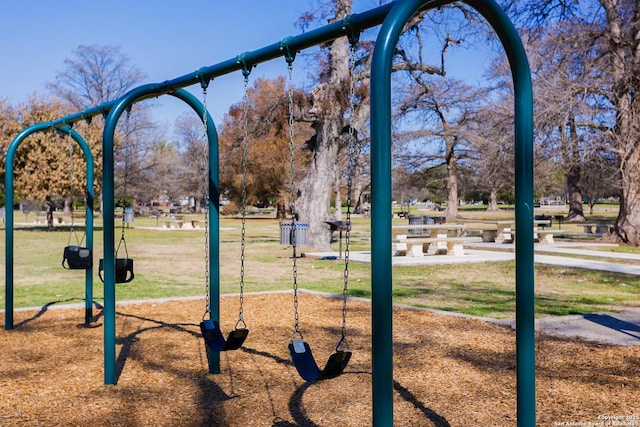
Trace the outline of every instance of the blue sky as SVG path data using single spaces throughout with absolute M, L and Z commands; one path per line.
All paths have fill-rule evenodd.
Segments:
M 159 82 L 193 72 L 199 68 L 226 60 L 246 51 L 254 50 L 300 32 L 293 26 L 299 16 L 311 6 L 307 0 L 109 0 L 100 1 L 56 0 L 36 0 L 24 1 L 12 0 L 3 2 L 0 9 L 0 96 L 13 104 L 23 103 L 33 93 L 46 94 L 46 82 L 52 82 L 56 74 L 64 69 L 64 59 L 71 58 L 77 46 L 91 44 L 121 46 L 121 51 L 147 75 L 143 83 Z M 242 74 L 236 73 L 215 80 L 210 87 L 208 104 L 215 121 L 219 122 L 230 105 L 241 100 L 243 87 Z M 170 126 L 181 112 L 186 110 L 182 104 L 170 97 L 162 97 L 156 103 L 153 114 L 159 122 Z M 272 77 L 286 74 L 285 62 L 272 61 L 257 67 L 250 77 Z M 355 12 L 361 12 L 380 3 L 375 0 L 362 0 L 357 2 Z M 460 61 L 460 56 L 474 55 L 474 51 L 464 51 L 457 55 L 450 55 L 453 64 Z M 200 87 L 191 87 L 191 91 L 199 95 Z
M 253 50 L 298 33 L 294 25 L 297 18 L 307 7 L 306 0 L 249 0 L 239 1 L 217 0 L 108 0 L 104 1 L 32 0 L 28 1 L 5 1 L 0 6 L 0 50 L 1 66 L 0 96 L 13 104 L 24 102 L 33 93 L 46 93 L 45 83 L 53 81 L 56 73 L 64 69 L 64 59 L 71 58 L 78 45 L 117 45 L 147 76 L 143 83 L 164 81 L 231 58 L 244 51 Z M 209 103 L 215 118 L 219 119 L 231 104 L 242 99 L 243 77 L 239 74 L 212 83 Z M 175 109 L 183 110 L 181 104 L 170 97 L 164 97 L 157 101 L 165 106 L 156 111 L 160 119 L 173 123 Z M 265 76 L 287 73 L 284 62 L 258 66 L 253 74 Z M 200 93 L 199 87 L 189 88 L 195 93 Z

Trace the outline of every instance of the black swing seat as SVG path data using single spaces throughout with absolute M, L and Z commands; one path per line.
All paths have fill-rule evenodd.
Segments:
M 247 328 L 236 328 L 230 332 L 226 340 L 224 338 L 217 321 L 207 319 L 209 320 L 203 320 L 200 324 L 200 328 L 204 338 L 206 346 L 213 352 L 236 350 L 239 349 L 247 338 L 249 331 Z
M 134 278 L 133 259 L 129 258 L 116 258 L 115 267 L 115 283 L 126 283 L 131 282 Z M 104 279 L 102 273 L 104 269 L 104 260 L 100 258 L 99 262 L 98 275 L 102 282 L 104 282 Z
M 80 269 L 84 270 L 91 269 L 93 265 L 92 260 L 92 251 L 91 249 L 79 246 L 68 246 L 64 248 L 62 264 L 63 268 L 72 270 L 75 269 Z
M 323 370 L 320 370 L 315 360 L 310 347 L 307 343 L 301 340 L 293 340 L 289 345 L 289 351 L 295 367 L 301 377 L 306 381 L 312 382 L 313 381 L 334 378 L 342 374 L 348 363 L 352 354 L 350 350 L 338 350 L 330 356 Z

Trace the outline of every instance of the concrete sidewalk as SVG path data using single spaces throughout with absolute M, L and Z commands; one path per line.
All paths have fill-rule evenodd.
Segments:
M 535 252 L 551 252 L 559 254 L 565 253 L 576 256 L 568 257 L 535 253 L 534 258 L 535 263 L 562 267 L 614 272 L 619 274 L 640 275 L 640 255 L 600 251 L 569 249 L 558 246 L 553 248 L 536 246 Z M 505 245 L 498 248 L 502 250 L 483 250 L 484 246 L 474 243 L 465 248 L 465 254 L 461 256 L 439 255 L 427 255 L 422 257 L 400 256 L 392 256 L 392 265 L 397 266 L 433 265 L 446 264 L 455 264 L 510 261 L 515 259 L 515 253 L 512 245 Z M 371 263 L 371 252 L 367 251 L 358 252 L 350 251 L 350 260 L 358 262 Z M 602 257 L 614 259 L 637 260 L 639 265 L 594 260 L 574 257 L 579 256 Z M 303 255 L 323 259 L 338 259 L 338 252 L 308 252 Z M 495 248 L 497 244 L 490 244 Z
M 632 310 L 618 313 L 591 313 L 582 315 L 552 316 L 536 320 L 536 328 L 541 332 L 602 343 L 617 345 L 640 345 L 640 310 Z M 581 249 L 572 248 L 572 244 L 535 245 L 535 252 L 553 253 L 558 255 L 534 254 L 534 263 L 571 268 L 604 271 L 640 276 L 640 265 L 628 264 L 587 259 L 578 256 L 596 257 L 613 259 L 636 260 L 640 263 L 640 255 L 583 249 L 585 243 L 580 243 Z M 392 266 L 455 264 L 508 261 L 516 259 L 513 245 L 503 245 L 474 243 L 469 245 L 470 249 L 465 245 L 465 256 L 431 255 L 420 257 L 412 257 L 400 256 L 392 257 Z M 371 252 L 351 252 L 350 261 L 371 263 Z M 338 252 L 318 252 L 316 253 L 305 253 L 306 256 L 329 259 L 338 259 Z M 515 326 L 514 322 L 496 321 L 496 323 Z M 573 255 L 566 258 L 561 254 Z M 490 247 L 495 250 L 486 250 Z
M 616 313 L 592 313 L 580 315 L 546 317 L 536 320 L 536 328 L 546 333 L 575 338 L 602 343 L 618 345 L 640 345 L 640 311 L 633 310 Z

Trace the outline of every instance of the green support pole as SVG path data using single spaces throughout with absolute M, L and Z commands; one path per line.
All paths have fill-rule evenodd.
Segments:
M 516 241 L 516 310 L 517 386 L 517 426 L 522 427 L 536 427 L 535 336 L 534 240 L 531 231 L 534 223 L 533 164 L 533 94 L 531 76 L 527 55 L 519 35 L 513 24 L 500 6 L 492 0 L 465 0 L 465 2 L 479 11 L 492 26 L 503 44 L 511 68 L 514 87 L 515 135 L 515 199 Z
M 533 199 L 533 96 L 530 69 L 525 50 L 517 31 L 501 7 L 492 1 L 466 0 L 469 4 L 478 10 L 494 28 L 504 47 L 510 64 L 514 86 L 515 108 L 515 157 L 516 233 L 518 237 L 515 242 L 516 250 L 516 336 L 517 358 L 517 425 L 523 427 L 536 427 L 535 370 L 535 298 L 534 269 L 534 242 L 532 233 L 534 216 Z
M 34 133 L 54 129 L 53 122 L 42 122 L 26 128 L 15 136 L 9 145 L 5 162 L 5 212 L 6 216 L 5 239 L 5 330 L 12 330 L 14 326 L 14 217 L 13 211 L 14 199 L 14 163 L 16 150 L 25 138 Z M 62 132 L 70 135 L 79 145 L 83 152 L 86 163 L 87 181 L 87 194 L 93 195 L 93 180 L 94 162 L 89 146 L 83 138 L 69 126 L 64 125 L 59 128 Z M 85 280 L 85 319 L 91 315 L 93 296 L 92 270 L 87 270 Z M 87 237 L 87 247 L 93 250 L 93 216 L 87 213 L 86 223 Z
M 86 174 L 87 178 L 86 189 L 85 227 L 86 235 L 86 246 L 93 254 L 93 249 L 94 241 L 93 237 L 94 227 L 93 206 L 94 194 L 94 160 L 89 146 L 81 136 L 69 126 L 64 126 L 59 128 L 62 132 L 66 133 L 76 140 L 82 149 L 86 164 Z M 93 320 L 93 268 L 85 270 L 85 325 L 90 324 Z
M 209 256 L 208 264 L 209 274 L 209 287 L 211 318 L 216 321 L 220 322 L 220 253 L 219 236 L 220 224 L 219 215 L 220 197 L 219 162 L 219 144 L 217 132 L 213 120 L 207 111 L 208 166 L 209 192 L 208 196 L 209 200 L 208 206 L 209 230 L 208 236 Z M 204 113 L 204 106 L 199 100 L 186 90 L 179 90 L 170 94 L 184 101 L 202 118 Z M 211 351 L 205 344 L 209 374 L 220 374 L 220 353 Z
M 166 83 L 142 85 L 130 91 L 114 103 L 106 119 L 103 134 L 103 211 L 104 295 L 104 384 L 117 384 L 116 359 L 116 336 L 115 307 L 116 303 L 115 280 L 114 216 L 115 212 L 114 199 L 114 138 L 116 125 L 121 115 L 136 102 L 155 95 L 166 94 Z M 208 158 L 216 161 L 216 166 L 209 164 L 210 194 L 210 203 L 209 208 L 210 220 L 209 249 L 210 290 L 212 313 L 212 318 L 219 320 L 219 223 L 218 214 L 219 185 L 217 160 L 218 156 L 218 141 L 214 123 L 211 117 L 207 115 L 208 124 L 207 133 L 210 153 L 216 152 Z M 196 111 L 201 118 L 204 113 L 204 108 L 201 102 L 184 89 L 178 89 L 170 94 L 184 101 Z M 219 353 L 209 357 L 210 372 L 219 373 Z
M 393 426 L 392 315 L 391 302 L 392 288 L 390 224 L 391 220 L 391 166 L 390 77 L 393 54 L 402 28 L 411 16 L 420 9 L 443 6 L 453 1 L 413 0 L 399 0 L 389 13 L 378 35 L 372 62 L 371 100 L 372 238 L 372 263 L 373 403 L 373 421 L 375 426 Z M 466 0 L 467 4 L 479 11 L 492 26 L 503 44 L 511 66 L 515 90 L 516 151 L 515 156 L 516 182 L 516 233 L 519 237 L 516 242 L 516 335 L 517 357 L 517 410 L 518 426 L 535 427 L 535 346 L 534 313 L 533 237 L 529 231 L 533 226 L 533 101 L 531 80 L 528 62 L 524 48 L 515 28 L 499 5 L 492 0 Z
M 391 224 L 392 220 L 391 207 L 391 65 L 399 30 L 402 26 L 397 19 L 390 18 L 397 7 L 394 7 L 385 21 L 378 35 L 374 49 L 371 70 L 371 115 L 370 119 L 371 135 L 371 236 L 372 324 L 372 405 L 374 426 L 393 426 L 393 368 L 392 295 Z

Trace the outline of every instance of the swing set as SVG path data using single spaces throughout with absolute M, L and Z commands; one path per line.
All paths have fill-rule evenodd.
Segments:
M 213 78 L 237 71 L 244 71 L 258 64 L 284 56 L 290 66 L 296 52 L 343 37 L 351 37 L 369 28 L 382 24 L 375 43 L 370 74 L 371 182 L 372 379 L 373 426 L 393 426 L 393 364 L 391 236 L 391 71 L 396 46 L 404 26 L 417 11 L 442 7 L 455 1 L 451 0 L 398 0 L 321 27 L 167 81 L 136 87 L 117 100 L 56 120 L 31 126 L 17 135 L 9 146 L 7 153 L 5 183 L 7 206 L 13 206 L 13 165 L 16 147 L 32 132 L 54 129 L 70 132 L 69 125 L 99 114 L 106 115 L 103 137 L 103 191 L 104 203 L 103 254 L 114 254 L 114 134 L 117 123 L 122 114 L 136 102 L 168 94 L 186 102 L 203 120 L 208 143 L 207 151 L 208 171 L 206 176 L 208 209 L 207 254 L 207 306 L 201 327 L 205 337 L 210 373 L 220 373 L 220 352 L 241 346 L 248 333 L 242 314 L 241 299 L 239 323 L 226 340 L 219 330 L 219 213 L 218 146 L 217 135 L 205 105 L 183 88 L 197 84 L 205 87 Z M 536 425 L 533 236 L 525 231 L 533 227 L 533 102 L 531 76 L 525 50 L 515 27 L 495 0 L 462 0 L 480 13 L 493 28 L 504 46 L 512 72 L 515 100 L 515 157 L 516 231 L 521 237 L 516 242 L 516 313 L 517 421 L 519 426 L 532 427 Z M 342 373 L 351 356 L 346 344 L 346 305 L 343 309 L 343 330 L 335 352 L 322 370 L 317 365 L 299 327 L 296 310 L 294 330 L 289 349 L 296 368 L 303 378 L 310 381 L 332 377 Z M 103 259 L 104 286 L 104 384 L 116 384 L 116 346 L 115 311 L 116 255 Z M 13 329 L 13 210 L 6 209 L 6 291 L 5 330 Z M 295 306 L 297 302 L 295 223 L 292 235 Z

